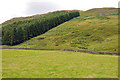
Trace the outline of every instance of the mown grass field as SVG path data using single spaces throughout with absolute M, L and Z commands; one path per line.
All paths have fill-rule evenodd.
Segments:
M 118 56 L 110 55 L 98 55 L 86 53 L 79 52 L 61 51 L 48 51 L 42 50 L 44 51 L 36 50 L 4 50 L 3 48 L 2 53 L 2 66 L 3 72 L 2 74 L 3 78 L 117 78 L 118 74 Z

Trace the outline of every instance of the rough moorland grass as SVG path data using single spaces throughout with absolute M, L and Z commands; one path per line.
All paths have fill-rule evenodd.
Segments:
M 105 19 L 103 17 L 101 18 L 97 18 L 99 17 L 88 15 L 90 16 L 83 16 L 83 19 L 82 16 L 76 18 L 62 24 L 50 30 L 44 34 L 31 39 L 19 45 L 13 46 L 11 47 L 16 47 L 39 48 L 45 48 L 43 49 L 50 48 L 54 49 L 52 48 L 58 49 L 56 48 L 64 49 L 62 48 L 66 49 L 66 48 L 79 50 L 80 49 L 94 51 L 112 52 L 118 52 L 118 17 L 115 15 L 111 16 L 107 16 L 110 19 L 106 19 L 106 16 Z
M 117 78 L 118 74 L 118 58 L 117 56 L 109 55 L 96 55 L 85 53 L 78 52 L 60 51 L 47 51 L 29 50 L 3 50 L 2 56 L 3 72 L 3 78 Z
M 44 34 L 41 35 L 31 39 L 21 44 L 14 46 L 2 46 L 5 47 L 9 47 L 34 48 L 39 48 L 44 49 L 48 48 L 53 49 L 65 49 L 67 48 L 77 50 L 85 50 L 94 51 L 109 52 L 113 52 L 118 53 L 118 13 L 117 11 L 119 10 L 112 8 L 108 9 L 104 9 L 105 8 L 101 9 L 94 9 L 86 11 L 82 11 L 80 12 L 80 16 L 75 18 L 60 25 L 50 30 Z

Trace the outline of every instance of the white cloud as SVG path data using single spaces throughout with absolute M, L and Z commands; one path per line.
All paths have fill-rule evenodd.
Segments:
M 60 8 L 59 5 L 53 4 L 55 3 L 47 2 L 30 2 L 27 4 L 28 6 L 25 12 L 25 13 L 31 15 L 36 14 L 40 14 L 45 13 L 50 11 L 57 10 Z
M 6 20 L 14 17 L 21 16 L 23 15 L 24 17 L 24 11 L 26 10 L 26 6 L 27 0 L 1 0 L 0 3 L 0 11 L 1 9 L 0 14 L 0 23 Z
M 58 9 L 59 10 L 65 10 L 69 9 L 70 10 L 72 9 L 85 10 L 93 8 L 109 7 L 118 7 L 118 2 L 119 0 L 1 0 L 0 3 L 0 23 L 2 23 L 2 22 L 14 17 L 26 16 L 34 14 L 38 14 L 39 12 L 40 11 L 35 11 L 35 9 L 34 8 L 41 9 L 41 10 L 45 8 L 47 10 L 41 11 L 43 13 L 56 10 Z M 44 1 L 44 2 L 41 7 L 41 4 L 40 7 L 38 3 L 38 5 L 33 4 L 37 2 L 40 3 L 42 3 Z M 29 5 L 30 2 L 33 5 L 31 6 Z M 32 8 L 31 12 L 28 11 L 29 10 L 31 9 L 29 8 Z M 47 5 L 45 4 L 46 2 L 47 4 Z M 48 4 L 48 9 L 47 7 Z M 27 14 L 27 10 L 28 12 Z M 32 7 L 33 6 L 33 9 Z

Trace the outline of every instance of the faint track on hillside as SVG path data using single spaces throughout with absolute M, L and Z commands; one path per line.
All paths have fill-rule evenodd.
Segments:
M 120 55 L 120 53 L 116 53 L 104 52 L 97 52 L 91 51 L 79 50 L 66 49 L 42 49 L 30 48 L 0 48 L 1 49 L 16 49 L 29 50 L 56 50 L 63 51 L 67 51 L 80 52 L 90 53 L 95 54 L 105 54 L 116 55 Z

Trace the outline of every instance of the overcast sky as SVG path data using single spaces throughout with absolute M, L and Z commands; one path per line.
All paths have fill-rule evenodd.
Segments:
M 71 10 L 75 9 L 80 10 L 86 10 L 94 8 L 110 7 L 116 7 L 117 9 L 119 0 L 0 0 L 0 23 L 1 23 L 14 17 L 20 17 L 29 16 L 33 15 L 38 14 L 46 13 L 50 11 L 63 10 Z

